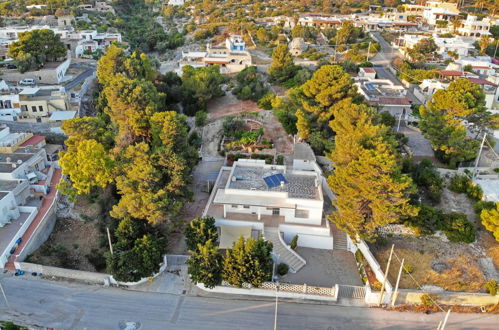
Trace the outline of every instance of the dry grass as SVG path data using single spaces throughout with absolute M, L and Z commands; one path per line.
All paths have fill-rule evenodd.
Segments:
M 499 267 L 499 244 L 495 244 L 495 245 L 489 248 L 487 252 L 490 257 L 492 258 L 494 264 L 498 269 Z
M 435 285 L 443 288 L 449 291 L 464 291 L 475 292 L 481 290 L 486 281 L 483 273 L 476 259 L 462 245 L 442 242 L 437 239 L 420 239 L 408 237 L 404 238 L 392 238 L 390 242 L 395 244 L 395 253 L 400 259 L 405 258 L 405 265 L 410 265 L 415 269 L 410 275 L 403 273 L 400 284 L 400 288 L 409 289 L 416 289 L 420 285 Z M 391 243 L 384 247 L 374 247 L 372 251 L 383 270 L 385 270 L 390 250 Z M 398 259 L 394 257 L 393 259 L 388 277 L 391 283 L 395 284 L 400 265 Z M 437 272 L 431 268 L 436 263 L 441 263 L 446 265 L 448 269 Z

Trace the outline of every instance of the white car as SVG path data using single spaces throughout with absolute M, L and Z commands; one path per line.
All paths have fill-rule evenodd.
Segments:
M 30 78 L 26 78 L 19 81 L 19 85 L 29 86 L 30 85 L 35 85 L 35 80 Z

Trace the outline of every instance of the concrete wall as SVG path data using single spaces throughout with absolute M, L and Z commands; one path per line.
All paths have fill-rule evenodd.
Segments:
M 375 258 L 370 251 L 369 248 L 366 243 L 362 240 L 360 241 L 361 242 L 356 244 L 357 248 L 361 251 L 363 255 L 369 264 L 371 268 L 375 274 L 378 281 L 382 283 L 384 279 L 385 278 L 384 273 L 379 264 Z M 387 280 L 386 279 L 385 286 L 387 292 L 391 292 L 392 291 L 392 287 L 391 283 Z
M 45 217 L 40 223 L 31 237 L 29 241 L 21 252 L 18 256 L 17 260 L 22 261 L 30 254 L 37 250 L 48 238 L 52 232 L 56 222 L 56 216 L 57 204 L 58 203 L 54 202 L 51 207 L 47 212 Z M 57 200 L 57 194 L 54 200 L 55 201 Z
M 484 306 L 498 304 L 499 302 L 499 295 L 493 296 L 488 294 L 472 293 L 459 292 L 455 293 L 449 292 L 444 292 L 440 293 L 430 293 L 437 297 L 437 302 L 441 304 L 452 305 Z M 396 304 L 421 304 L 421 296 L 427 293 L 425 292 L 418 292 L 406 290 L 400 290 L 400 291 L 397 297 Z
M 68 279 L 72 279 L 94 284 L 105 284 L 109 283 L 110 275 L 106 274 L 91 272 L 61 268 L 42 265 L 16 261 L 15 263 L 16 269 L 23 270 L 27 272 L 37 272 L 49 277 L 51 276 L 63 278 Z
M 8 259 L 10 255 L 10 249 L 15 246 L 16 242 L 18 238 L 23 236 L 27 229 L 30 225 L 38 212 L 37 208 L 31 207 L 22 206 L 18 208 L 20 212 L 30 213 L 30 216 L 26 219 L 17 233 L 12 239 L 8 245 L 5 251 L 0 251 L 2 253 L 0 256 L 0 268 L 3 268 Z

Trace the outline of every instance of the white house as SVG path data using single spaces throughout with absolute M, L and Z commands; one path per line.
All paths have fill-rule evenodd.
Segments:
M 475 37 L 487 36 L 490 35 L 489 30 L 491 26 L 491 22 L 489 18 L 485 18 L 482 20 L 478 20 L 476 16 L 468 15 L 466 19 L 462 21 L 461 26 L 457 28 L 458 33 L 464 36 Z
M 474 44 L 475 40 L 468 38 L 463 37 L 443 38 L 434 35 L 430 38 L 433 39 L 435 43 L 438 48 L 436 52 L 444 57 L 449 57 L 448 53 L 451 52 L 455 53 L 459 56 L 468 56 L 469 52 L 475 50 Z M 425 39 L 429 39 L 430 37 L 422 35 L 410 34 L 405 35 L 401 36 L 396 40 L 394 42 L 394 46 L 399 47 L 402 53 L 406 54 L 407 50 L 412 48 L 422 40 Z
M 185 0 L 168 0 L 168 5 L 177 6 L 183 6 L 185 2 Z
M 231 248 L 233 242 L 238 239 L 240 235 L 257 237 L 261 235 L 273 243 L 275 257 L 290 266 L 292 271 L 297 271 L 306 264 L 305 260 L 298 255 L 287 246 L 294 237 L 298 235 L 298 246 L 332 250 L 333 246 L 333 239 L 329 223 L 325 218 L 323 211 L 324 198 L 322 187 L 324 178 L 313 153 L 307 144 L 296 144 L 294 157 L 292 166 L 276 165 L 270 165 L 261 160 L 241 159 L 235 162 L 232 167 L 222 167 L 205 210 L 204 215 L 213 216 L 221 232 L 220 243 L 220 248 Z
M 450 22 L 454 19 L 459 17 L 459 10 L 456 3 L 452 3 L 436 1 L 427 1 L 423 13 L 423 17 L 427 24 L 432 26 L 436 25 L 436 21 L 443 20 Z

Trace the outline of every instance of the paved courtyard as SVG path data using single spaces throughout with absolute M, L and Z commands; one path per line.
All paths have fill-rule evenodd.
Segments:
M 286 282 L 298 284 L 306 284 L 315 286 L 330 287 L 336 284 L 343 285 L 354 285 L 363 286 L 357 267 L 354 256 L 351 252 L 343 250 L 328 250 L 297 247 L 296 252 L 306 260 L 307 264 L 299 271 L 295 274 L 290 273 L 280 280 Z

